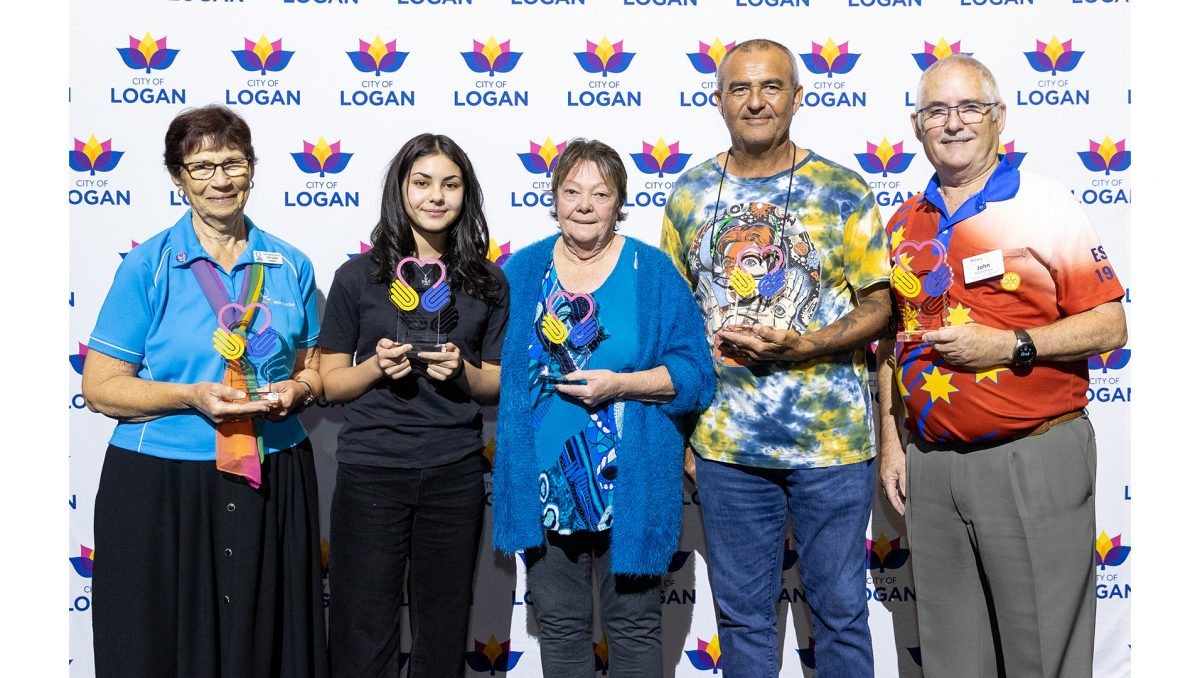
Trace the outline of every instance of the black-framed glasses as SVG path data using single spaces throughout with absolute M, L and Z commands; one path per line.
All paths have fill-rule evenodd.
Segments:
M 922 116 L 923 128 L 930 129 L 943 126 L 948 122 L 951 111 L 957 111 L 960 121 L 964 124 L 976 124 L 982 121 L 984 117 L 998 102 L 967 102 L 954 106 L 948 106 L 941 104 L 934 104 L 917 110 L 917 115 Z
M 246 158 L 234 158 L 216 164 L 207 162 L 198 162 L 183 164 L 183 168 L 193 180 L 204 180 L 211 179 L 215 174 L 216 170 L 219 166 L 226 176 L 232 178 L 243 176 L 249 171 L 250 161 Z

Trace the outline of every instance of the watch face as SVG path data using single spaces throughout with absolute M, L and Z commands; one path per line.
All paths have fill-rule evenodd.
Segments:
M 1036 356 L 1036 349 L 1032 344 L 1027 343 L 1019 345 L 1015 352 L 1015 358 L 1017 363 L 1026 365 L 1031 363 Z

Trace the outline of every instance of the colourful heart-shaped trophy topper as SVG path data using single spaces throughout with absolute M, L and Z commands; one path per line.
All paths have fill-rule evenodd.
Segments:
M 939 242 L 935 240 L 916 241 L 906 240 L 897 247 L 893 257 L 895 264 L 892 274 L 892 285 L 899 293 L 908 298 L 915 298 L 922 292 L 922 282 L 914 273 L 910 265 L 909 261 L 923 250 L 930 247 L 937 258 L 937 263 L 932 267 L 935 271 L 944 266 L 946 251 L 944 246 Z M 903 254 L 910 251 L 914 252 L 907 261 L 903 258 Z M 946 289 L 942 286 L 941 291 Z
M 435 258 L 419 259 L 415 257 L 405 257 L 398 262 L 396 269 L 396 282 L 401 283 L 398 290 L 393 283 L 392 300 L 403 310 L 410 311 L 416 308 L 415 299 L 402 289 L 407 286 L 410 290 L 414 287 L 404 278 L 403 268 L 406 263 L 412 263 L 420 269 L 426 266 L 435 266 L 439 271 L 439 278 L 425 290 L 421 297 L 421 305 L 426 311 L 435 312 L 439 310 L 449 302 L 449 288 L 444 283 L 447 273 L 444 263 L 439 259 Z
M 778 246 L 772 245 L 761 247 L 751 244 L 742 248 L 737 257 L 737 268 L 750 275 L 750 271 L 746 270 L 744 259 L 748 254 L 756 255 L 759 262 L 765 262 L 768 254 L 775 254 L 773 266 L 762 277 L 757 280 L 757 290 L 760 295 L 767 298 L 771 297 L 782 289 L 786 276 L 786 272 L 783 267 L 785 257 L 783 251 Z M 741 296 L 749 296 L 747 293 Z
M 236 302 L 232 302 L 225 305 L 218 311 L 217 317 L 220 328 L 232 330 L 240 326 L 248 333 L 250 332 L 250 317 L 253 313 L 252 309 L 258 309 L 264 316 L 259 333 L 271 326 L 272 315 L 270 309 L 264 304 L 260 302 L 255 302 L 247 305 L 243 305 Z M 230 321 L 225 320 L 230 309 L 237 312 Z
M 573 322 L 569 335 L 570 343 L 577 348 L 585 346 L 594 339 L 598 331 L 598 327 L 594 317 L 595 307 L 594 299 L 588 293 L 572 294 L 560 290 L 550 295 L 546 302 L 546 314 L 558 320 L 557 309 L 555 303 L 559 298 L 565 299 L 569 305 L 570 317 L 574 315 L 575 306 L 574 302 L 579 299 L 587 301 L 588 309 L 583 317 Z M 546 321 L 542 322 L 544 329 Z
M 241 326 L 244 331 L 249 330 L 250 318 L 254 309 L 260 310 L 264 315 L 263 324 L 258 335 L 262 335 L 271 323 L 271 310 L 259 301 L 245 306 L 236 302 L 232 302 L 222 307 L 217 314 L 219 326 L 213 333 L 213 348 L 222 357 L 228 360 L 238 360 L 246 353 L 246 340 L 232 331 Z M 255 344 L 256 350 L 261 350 L 264 344 L 260 341 Z M 234 311 L 230 321 L 225 321 L 230 311 Z M 272 342 L 273 347 L 273 335 L 270 335 Z

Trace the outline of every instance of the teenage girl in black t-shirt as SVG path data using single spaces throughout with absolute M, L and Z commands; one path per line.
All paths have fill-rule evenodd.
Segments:
M 406 142 L 388 166 L 379 222 L 371 233 L 372 250 L 345 263 L 335 274 L 322 323 L 320 369 L 328 401 L 345 403 L 345 423 L 339 434 L 337 480 L 331 507 L 330 548 L 330 647 L 335 677 L 399 676 L 404 660 L 400 650 L 404 573 L 408 570 L 408 600 L 412 639 L 410 677 L 461 677 L 484 496 L 480 407 L 498 400 L 500 351 L 508 316 L 508 285 L 501 270 L 487 260 L 489 237 L 479 184 L 467 154 L 446 135 L 421 134 Z

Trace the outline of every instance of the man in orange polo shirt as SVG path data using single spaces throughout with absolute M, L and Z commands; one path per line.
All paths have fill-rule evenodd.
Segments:
M 1095 612 L 1093 550 L 1096 447 L 1086 410 L 1087 357 L 1120 347 L 1126 341 L 1123 289 L 1083 211 L 1066 188 L 1046 178 L 1018 170 L 996 153 L 1007 113 L 993 76 L 981 62 L 961 54 L 934 63 L 922 76 L 911 124 L 936 172 L 925 191 L 903 204 L 888 224 L 898 335 L 880 342 L 880 403 L 882 411 L 880 477 L 890 503 L 905 517 L 910 541 L 925 676 L 1091 676 Z

